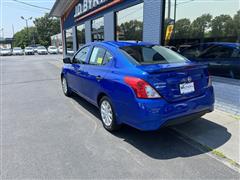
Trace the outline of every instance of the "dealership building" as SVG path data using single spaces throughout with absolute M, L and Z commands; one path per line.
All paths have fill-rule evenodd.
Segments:
M 239 41 L 239 37 L 236 29 L 236 33 L 233 27 L 225 27 L 230 20 L 234 21 L 234 17 L 239 14 L 239 2 L 225 0 L 221 1 L 183 0 L 56 0 L 56 1 L 49 15 L 61 18 L 63 45 L 67 55 L 67 48 L 76 51 L 83 44 L 94 41 L 130 40 L 151 42 L 164 45 L 177 47 L 200 42 L 222 41 L 233 42 Z
M 52 17 L 53 16 L 61 17 L 62 30 L 65 47 L 71 48 L 75 51 L 83 44 L 93 41 L 97 41 L 128 40 L 136 40 L 160 43 L 161 41 L 163 10 L 163 1 L 159 0 L 138 0 L 74 0 L 76 1 L 68 0 L 57 0 L 51 12 Z M 124 27 L 121 28 L 121 25 L 126 27 L 131 34 L 125 34 Z M 133 28 L 130 23 L 134 23 Z

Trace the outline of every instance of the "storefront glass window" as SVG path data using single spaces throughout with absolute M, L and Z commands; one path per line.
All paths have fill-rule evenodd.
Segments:
M 85 25 L 83 24 L 78 26 L 77 27 L 77 36 L 78 48 L 79 48 L 86 43 L 85 38 Z
M 233 67 L 230 63 L 234 61 L 236 51 L 239 52 L 239 44 L 236 43 L 240 41 L 240 13 L 238 0 L 223 0 L 219 1 L 215 0 L 210 1 L 208 0 L 191 0 L 187 1 L 183 0 L 166 0 L 165 9 L 164 34 L 164 45 L 174 50 L 179 52 L 186 57 L 193 61 L 198 61 L 211 62 L 216 61 L 221 64 L 221 62 L 228 63 L 228 69 L 218 69 L 225 66 L 219 66 L 217 67 L 213 66 L 209 66 L 210 74 L 218 76 L 230 77 L 234 78 L 237 76 Z M 228 45 L 232 42 L 232 46 Z
M 92 21 L 92 40 L 95 41 L 103 41 L 104 39 L 104 18 L 102 17 L 97 19 L 96 19 Z
M 116 39 L 119 40 L 135 40 L 142 41 L 143 27 L 143 3 L 136 5 L 126 9 L 120 11 L 116 13 L 117 26 L 116 29 Z
M 73 37 L 72 32 L 73 34 L 72 29 L 68 29 L 67 31 L 66 29 L 66 40 L 67 54 L 69 53 L 67 52 L 72 52 L 73 50 Z

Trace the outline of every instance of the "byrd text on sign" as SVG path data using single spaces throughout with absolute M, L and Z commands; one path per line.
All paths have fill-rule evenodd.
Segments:
M 83 1 L 76 5 L 75 10 L 75 14 L 74 16 L 75 18 L 81 16 L 83 14 L 84 14 L 92 9 L 96 8 L 108 2 L 113 1 L 111 0 L 83 0 Z

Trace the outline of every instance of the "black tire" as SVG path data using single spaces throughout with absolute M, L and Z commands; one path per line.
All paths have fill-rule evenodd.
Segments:
M 68 85 L 67 79 L 63 76 L 61 79 L 62 89 L 65 96 L 70 97 L 72 94 L 72 92 Z
M 103 125 L 106 130 L 112 132 L 120 129 L 121 127 L 121 125 L 116 122 L 116 117 L 115 112 L 113 108 L 111 100 L 106 96 L 105 96 L 101 98 L 99 105 L 99 109 L 102 122 Z M 111 107 L 112 115 L 112 120 L 110 124 L 106 124 L 103 117 L 102 112 L 102 104 L 105 102 L 109 103 L 110 107 Z

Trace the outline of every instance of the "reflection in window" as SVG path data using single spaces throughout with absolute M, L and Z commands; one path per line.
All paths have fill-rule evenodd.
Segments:
M 68 29 L 67 31 L 66 29 L 66 46 L 68 51 L 67 52 L 68 55 L 68 52 L 73 51 L 73 37 L 72 32 L 73 34 L 72 29 Z
M 117 24 L 116 39 L 119 40 L 135 40 L 142 41 L 143 27 L 143 3 L 136 5 L 126 9 L 120 11 L 116 13 Z
M 240 41 L 240 13 L 238 0 L 223 0 L 219 1 L 215 0 L 210 1 L 206 0 L 193 0 L 189 1 L 177 0 L 166 0 L 165 8 L 164 35 L 165 38 L 164 45 L 170 47 L 175 47 L 184 56 L 194 61 L 218 61 L 223 59 L 229 63 L 229 67 L 233 69 L 228 69 L 223 66 L 210 65 L 209 68 L 211 74 L 216 76 L 235 77 L 232 73 L 228 73 L 234 71 L 234 66 L 231 65 L 232 61 L 231 57 L 236 57 L 236 52 L 234 55 L 234 49 L 239 48 L 239 44 L 235 43 Z
M 215 1 L 211 1 L 195 0 L 191 1 L 173 0 L 166 0 L 165 19 L 165 26 L 164 30 L 165 34 L 165 40 L 164 45 L 169 46 L 175 46 L 178 48 L 182 46 L 190 45 L 200 43 L 213 42 L 236 42 L 240 40 L 239 22 L 240 20 L 240 11 L 238 8 L 238 1 L 233 1 L 229 2 L 229 0 Z M 217 12 L 212 10 L 217 9 Z
M 77 36 L 78 48 L 79 48 L 86 43 L 85 38 L 85 25 L 83 24 L 78 26 L 77 27 Z
M 104 18 L 102 17 L 97 19 L 96 19 L 92 21 L 92 40 L 95 41 L 103 41 L 104 39 Z
M 89 51 L 90 49 L 90 47 L 86 47 L 84 48 L 77 53 L 74 59 L 75 63 L 79 63 L 83 64 L 86 63 L 86 59 Z

